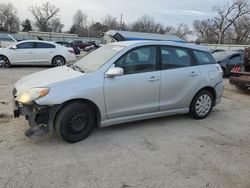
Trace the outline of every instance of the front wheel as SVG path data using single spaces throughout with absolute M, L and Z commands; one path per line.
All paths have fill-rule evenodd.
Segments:
M 0 67 L 7 68 L 11 67 L 10 66 L 10 63 L 7 57 L 6 57 L 2 55 L 0 55 Z
M 92 129 L 95 125 L 95 114 L 93 109 L 88 105 L 87 104 L 76 101 L 65 105 L 61 111 L 60 109 L 60 111 L 56 118 L 55 123 L 55 128 L 57 135 L 62 138 L 66 141 L 72 143 L 78 142 L 88 137 L 88 136 L 91 132 Z
M 65 59 L 63 58 L 65 57 L 59 56 L 55 56 L 52 60 L 52 64 L 54 67 L 61 66 L 65 65 L 66 63 Z
M 213 107 L 213 96 L 210 92 L 206 90 L 202 90 L 195 96 L 191 103 L 190 108 L 190 113 L 194 118 L 199 119 L 203 119 L 207 117 L 210 113 Z

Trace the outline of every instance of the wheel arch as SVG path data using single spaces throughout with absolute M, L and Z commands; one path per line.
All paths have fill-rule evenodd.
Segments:
M 55 121 L 57 116 L 63 108 L 66 105 L 73 102 L 81 102 L 89 105 L 94 109 L 96 117 L 96 123 L 99 127 L 100 126 L 101 118 L 101 114 L 98 106 L 92 101 L 88 99 L 81 98 L 77 98 L 75 99 L 71 99 L 67 101 L 66 101 L 60 105 L 58 107 L 55 111 L 53 116 L 52 123 L 53 121 L 53 126 L 55 125 Z M 55 128 L 54 126 L 53 128 Z
M 51 60 L 51 64 L 53 64 L 53 62 L 54 58 L 58 57 L 62 57 L 64 60 L 66 64 L 67 62 L 66 61 L 66 57 L 65 59 L 64 55 L 58 54 L 57 55 L 53 55 L 52 59 Z
M 204 87 L 197 91 L 195 95 L 193 97 L 190 104 L 190 106 L 192 102 L 196 95 L 200 92 L 204 90 L 206 90 L 210 92 L 211 92 L 211 93 L 213 97 L 213 107 L 215 105 L 216 97 L 216 92 L 214 88 L 210 86 L 205 86 L 207 87 Z
M 2 56 L 6 58 L 7 58 L 7 59 L 11 65 L 10 59 L 5 55 L 4 54 L 0 54 L 0 56 Z

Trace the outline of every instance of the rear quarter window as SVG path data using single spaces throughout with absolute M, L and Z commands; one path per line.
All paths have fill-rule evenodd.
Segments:
M 201 65 L 210 64 L 214 64 L 216 63 L 212 56 L 209 52 L 199 51 L 195 50 L 193 51 L 195 56 L 197 60 L 197 64 Z

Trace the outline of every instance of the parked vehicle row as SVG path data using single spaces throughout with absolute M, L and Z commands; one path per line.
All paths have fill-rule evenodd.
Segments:
M 246 48 L 244 52 L 244 64 L 242 65 L 237 65 L 233 68 L 231 72 L 230 83 L 240 90 L 246 90 L 250 88 L 250 48 Z
M 67 63 L 75 61 L 75 54 L 73 49 L 71 48 L 67 48 L 61 45 L 51 42 L 36 40 L 25 40 L 27 41 L 23 41 L 15 43 L 15 44 L 5 48 L 1 48 L 0 51 L 0 65 L 3 67 L 7 68 L 11 66 L 12 65 L 44 65 L 61 66 L 66 64 Z
M 31 127 L 26 134 L 31 136 L 37 129 L 46 133 L 55 131 L 60 137 L 69 142 L 77 142 L 86 138 L 96 125 L 103 127 L 121 123 L 176 114 L 190 113 L 195 119 L 202 119 L 207 117 L 210 113 L 213 107 L 219 103 L 222 97 L 224 88 L 221 67 L 217 64 L 207 48 L 189 44 L 172 42 L 154 41 L 129 41 L 125 42 L 113 43 L 101 47 L 90 53 L 71 65 L 50 69 L 32 74 L 23 78 L 16 83 L 13 92 L 15 107 L 14 114 L 16 118 L 22 115 L 26 117 Z
M 223 76 L 226 77 L 231 75 L 231 72 L 232 68 L 238 65 L 242 65 L 243 63 L 243 53 L 239 51 L 217 51 L 219 52 L 215 52 L 212 54 L 216 61 L 221 67 L 223 71 Z

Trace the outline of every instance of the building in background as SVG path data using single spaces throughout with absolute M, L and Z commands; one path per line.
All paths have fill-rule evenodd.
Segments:
M 138 32 L 122 31 L 114 30 L 110 30 L 103 34 L 103 42 L 104 44 L 121 41 L 138 40 L 155 40 L 170 41 L 181 42 L 185 42 L 180 38 L 175 35 L 167 34 L 160 34 L 150 33 Z

